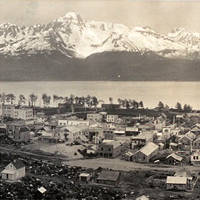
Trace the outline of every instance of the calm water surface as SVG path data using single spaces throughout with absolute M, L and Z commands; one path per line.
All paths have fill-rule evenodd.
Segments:
M 105 82 L 101 81 L 95 82 L 86 81 L 82 82 L 71 82 L 66 81 L 62 82 L 0 82 L 0 93 L 4 92 L 7 93 L 13 93 L 16 95 L 23 94 L 27 96 L 32 93 L 36 94 L 40 96 L 44 93 L 51 95 L 56 94 L 62 96 L 69 96 L 72 94 L 79 96 L 94 95 L 108 103 L 109 97 L 113 97 L 115 103 L 117 99 L 120 98 L 134 99 L 138 101 L 142 99 L 146 107 L 155 107 L 160 100 L 166 104 L 170 106 L 174 106 L 177 102 L 186 103 L 191 105 L 195 108 L 200 109 L 200 82 Z

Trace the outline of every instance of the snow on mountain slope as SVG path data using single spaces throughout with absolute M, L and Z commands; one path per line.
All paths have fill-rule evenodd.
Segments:
M 136 27 L 131 29 L 125 25 L 109 23 L 97 21 L 88 21 L 83 19 L 77 14 L 73 12 L 69 12 L 64 16 L 57 19 L 45 25 L 35 25 L 27 27 L 20 27 L 16 25 L 7 23 L 0 25 L 0 54 L 7 55 L 19 56 L 23 54 L 32 55 L 32 54 L 43 53 L 51 54 L 52 51 L 57 51 L 68 57 L 80 57 L 85 58 L 92 54 L 108 51 L 118 51 L 139 52 L 142 54 L 146 52 L 151 51 L 160 55 L 169 57 L 178 56 L 184 56 L 188 54 L 188 52 L 200 52 L 200 33 L 190 33 L 180 29 L 166 35 L 158 33 L 148 27 Z

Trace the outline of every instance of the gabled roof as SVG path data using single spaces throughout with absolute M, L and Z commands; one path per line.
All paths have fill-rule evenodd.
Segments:
M 155 151 L 160 147 L 152 142 L 150 142 L 146 144 L 143 148 L 139 150 L 141 152 L 147 156 L 154 152 Z
M 15 167 L 17 169 L 19 169 L 26 166 L 24 164 L 22 161 L 18 160 L 14 160 L 12 163 Z
M 183 158 L 182 157 L 177 155 L 174 153 L 173 153 L 169 155 L 168 154 L 167 159 L 170 157 L 171 157 L 180 162 L 181 162 Z
M 185 135 L 190 138 L 193 139 L 197 138 L 196 137 L 196 135 L 190 131 L 188 131 Z
M 200 132 L 200 128 L 196 127 L 195 127 L 190 131 L 195 132 Z

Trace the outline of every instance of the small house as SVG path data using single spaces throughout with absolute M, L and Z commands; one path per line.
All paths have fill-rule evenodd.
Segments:
M 19 160 L 14 160 L 14 161 L 7 165 L 3 171 L 1 172 L 1 176 L 3 180 L 15 181 L 25 176 L 25 165 Z
M 119 182 L 120 172 L 116 171 L 103 170 L 99 175 L 97 179 L 97 183 L 104 184 L 112 185 L 116 185 Z
M 173 175 L 175 176 L 167 176 L 167 180 L 166 182 L 168 191 L 169 190 L 180 190 L 184 191 L 191 190 L 193 185 L 193 178 L 190 172 L 187 170 L 183 168 L 179 170 Z
M 125 130 L 125 135 L 128 136 L 137 136 L 140 132 L 139 128 L 135 127 L 126 127 Z
M 187 183 L 188 185 L 187 181 L 187 178 L 185 177 L 179 177 L 171 176 L 167 176 L 167 180 L 166 182 L 167 186 L 167 190 L 179 190 L 186 191 L 187 189 Z
M 91 177 L 92 176 L 88 173 L 81 173 L 79 176 L 79 180 L 82 182 L 86 182 L 90 181 Z
M 194 150 L 200 149 L 200 137 L 197 138 L 193 141 L 192 148 Z
M 200 152 L 198 151 L 196 151 L 192 153 L 190 157 L 191 164 L 197 166 L 195 165 L 200 165 Z
M 192 132 L 189 132 L 187 133 L 178 139 L 179 147 L 180 150 L 190 151 L 192 147 L 192 143 L 196 137 Z
M 177 155 L 174 153 L 171 154 L 166 157 L 166 163 L 170 165 L 178 165 L 182 163 L 183 159 L 181 156 Z

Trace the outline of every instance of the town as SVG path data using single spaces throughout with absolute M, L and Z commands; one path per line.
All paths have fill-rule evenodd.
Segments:
M 43 94 L 40 103 L 37 95 L 31 94 L 27 97 L 21 94 L 18 98 L 13 94 L 1 93 L 0 99 L 0 199 L 24 200 L 53 199 L 63 200 L 68 199 L 135 199 L 139 200 L 154 199 L 200 199 L 200 194 L 199 190 L 200 184 L 199 176 L 200 172 L 200 111 L 194 109 L 188 104 L 182 105 L 178 102 L 173 109 L 161 101 L 153 108 L 146 108 L 142 101 L 119 99 L 115 103 L 112 97 L 108 97 L 108 104 L 94 96 L 79 97 L 74 95 L 67 97 Z

